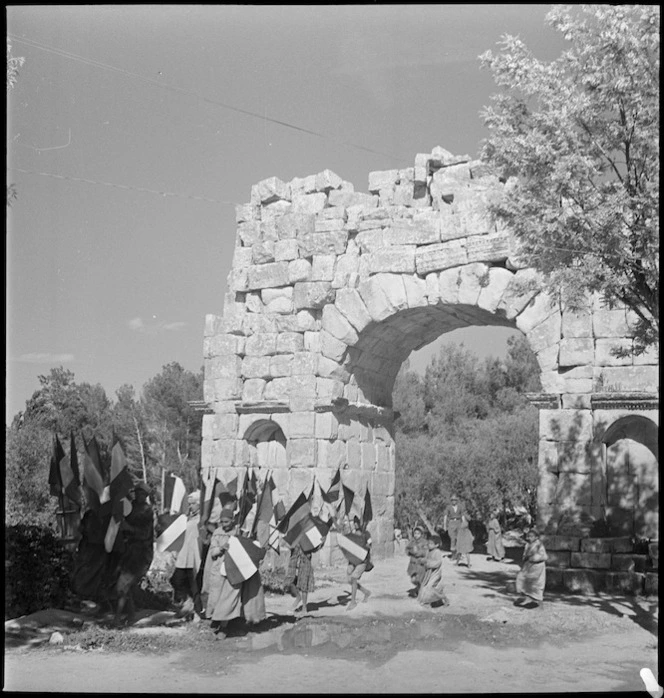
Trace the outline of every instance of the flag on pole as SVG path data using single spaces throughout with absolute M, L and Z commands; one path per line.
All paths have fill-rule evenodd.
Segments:
M 353 505 L 355 494 L 350 488 L 345 485 L 342 485 L 345 511 L 346 516 L 350 516 L 349 515 Z
M 133 486 L 132 478 L 127 467 L 125 455 L 120 442 L 116 440 L 111 453 L 110 486 L 110 499 L 111 517 L 105 538 L 105 550 L 110 553 L 113 549 L 121 523 L 131 511 L 131 503 L 127 497 Z
M 278 525 L 279 532 L 286 533 L 292 524 L 294 524 L 300 519 L 304 517 L 310 510 L 310 505 L 304 493 L 301 493 L 297 498 L 291 507 L 284 515 L 281 519 Z
M 83 486 L 87 509 L 98 510 L 105 498 L 105 491 L 104 472 L 102 467 L 98 444 L 94 435 L 88 443 L 84 443 L 83 474 Z M 110 494 L 107 490 L 106 495 Z
M 48 483 L 49 481 L 49 489 L 51 496 L 62 497 L 63 489 L 62 481 L 60 471 L 60 462 L 65 456 L 65 452 L 56 433 L 54 436 L 53 448 L 53 452 L 50 463 Z
M 64 459 L 60 462 L 61 476 L 64 489 L 66 496 L 80 508 L 81 504 L 80 479 L 77 450 L 73 430 L 70 433 L 70 450 L 69 457 Z
M 186 513 L 187 506 L 186 495 L 186 486 L 181 478 L 171 473 L 164 479 L 164 491 L 162 497 L 163 501 L 162 508 L 170 514 L 182 514 Z
M 245 537 L 237 536 L 231 536 L 229 540 L 229 547 L 223 558 L 225 569 L 226 577 L 231 584 L 237 585 L 251 578 L 258 570 L 260 562 L 264 556 L 266 551 L 257 542 Z
M 341 482 L 340 469 L 338 469 L 333 477 L 331 484 L 327 491 L 324 491 L 321 487 L 321 494 L 322 498 L 325 503 L 332 504 L 337 501 L 341 495 Z
M 258 499 L 256 510 L 256 514 L 253 523 L 251 533 L 256 536 L 259 543 L 262 547 L 266 547 L 269 536 L 269 531 L 270 524 L 274 519 L 273 491 L 276 487 L 270 474 L 268 474 Z
M 307 528 L 301 536 L 298 541 L 303 551 L 308 553 L 317 551 L 324 545 L 326 538 L 331 526 L 331 521 L 326 523 L 316 516 L 312 516 L 311 519 L 313 525 Z
M 339 533 L 337 535 L 337 542 L 342 551 L 350 563 L 354 565 L 359 565 L 365 561 L 369 553 L 369 549 L 365 545 L 363 535 L 351 533 L 346 535 Z
M 162 552 L 170 551 L 177 552 L 181 549 L 184 542 L 185 535 L 188 519 L 185 514 L 165 514 L 158 516 L 158 526 L 162 531 L 158 536 L 156 540 L 156 547 L 157 551 Z
M 257 494 L 257 490 L 255 473 L 250 474 L 248 466 L 243 484 L 241 493 L 238 500 L 238 504 L 237 523 L 242 529 L 249 514 L 256 502 Z M 247 522 L 248 526 L 251 523 Z
M 365 530 L 368 524 L 373 518 L 373 513 L 370 493 L 368 484 L 367 489 L 365 494 L 365 498 L 363 511 L 362 516 L 362 529 Z
M 234 503 L 237 499 L 237 490 L 238 480 L 236 475 L 226 484 L 220 481 L 220 487 L 218 493 L 218 497 L 222 507 Z
M 316 479 L 315 475 L 314 475 L 310 492 L 307 498 L 307 501 L 311 504 L 313 501 L 315 490 L 316 483 Z

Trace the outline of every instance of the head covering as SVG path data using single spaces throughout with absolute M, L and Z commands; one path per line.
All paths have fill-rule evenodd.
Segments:
M 419 531 L 422 533 L 424 533 L 424 530 L 422 526 L 418 525 L 417 525 L 413 528 L 413 532 L 418 531 Z
M 220 519 L 224 518 L 233 519 L 234 513 L 234 508 L 229 506 L 224 506 L 221 510 L 219 517 Z
M 353 519 L 353 523 L 357 525 L 357 526 L 361 526 L 361 521 L 359 517 L 357 516 L 356 515 Z
M 452 501 L 458 501 L 458 496 L 456 495 L 452 495 L 451 500 Z
M 150 494 L 151 490 L 149 486 L 144 481 L 140 481 L 132 488 L 136 491 L 140 490 L 146 493 L 146 494 Z
M 428 539 L 432 541 L 435 543 L 436 547 L 440 547 L 442 545 L 442 541 L 439 535 L 435 534 L 431 534 Z
M 197 491 L 194 491 L 188 495 L 187 500 L 189 504 L 199 503 L 200 501 L 200 491 L 196 490 Z

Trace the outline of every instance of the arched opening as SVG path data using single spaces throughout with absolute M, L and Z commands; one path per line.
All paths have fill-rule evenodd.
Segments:
M 630 415 L 617 420 L 609 427 L 603 437 L 604 462 L 605 476 L 606 516 L 612 535 L 634 535 L 641 538 L 658 538 L 658 496 L 659 488 L 658 465 L 658 428 L 649 418 L 638 415 Z
M 249 446 L 249 463 L 251 467 L 266 471 L 287 469 L 287 461 L 286 452 L 287 440 L 281 428 L 276 422 L 264 419 L 259 419 L 248 427 L 243 437 Z

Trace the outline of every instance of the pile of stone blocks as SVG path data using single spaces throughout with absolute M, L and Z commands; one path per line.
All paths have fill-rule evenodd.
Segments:
M 546 535 L 541 537 L 548 554 L 546 588 L 553 591 L 563 591 L 581 594 L 594 594 L 598 592 L 634 595 L 638 594 L 658 595 L 658 541 L 640 542 L 630 537 L 583 538 L 572 536 Z

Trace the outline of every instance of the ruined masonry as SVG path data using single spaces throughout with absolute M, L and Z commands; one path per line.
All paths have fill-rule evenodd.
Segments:
M 398 370 L 409 354 L 451 330 L 472 325 L 514 326 L 524 333 L 540 364 L 543 393 L 531 397 L 540 408 L 539 487 L 539 522 L 551 536 L 546 543 L 559 562 L 560 581 L 603 569 L 622 585 L 636 573 L 626 558 L 625 543 L 613 543 L 620 553 L 585 551 L 580 543 L 591 536 L 616 540 L 634 535 L 656 539 L 658 519 L 658 356 L 616 359 L 611 352 L 613 346 L 630 347 L 631 311 L 605 308 L 593 298 L 584 313 L 572 315 L 537 288 L 538 274 L 520 263 L 517 242 L 489 214 L 486 205 L 500 196 L 504 185 L 488 173 L 482 163 L 436 148 L 429 154 L 416 155 L 414 167 L 369 173 L 369 193 L 355 192 L 353 186 L 329 170 L 285 183 L 274 176 L 253 186 L 249 203 L 236 207 L 237 238 L 222 314 L 206 316 L 204 347 L 205 368 L 202 477 L 242 478 L 246 465 L 272 471 L 279 495 L 287 506 L 315 480 L 325 489 L 339 466 L 343 480 L 362 500 L 367 486 L 371 492 L 375 517 L 370 527 L 377 557 L 393 553 L 395 453 L 391 392 Z M 330 565 L 340 556 L 332 534 L 317 562 Z M 314 510 L 321 501 L 316 487 Z

